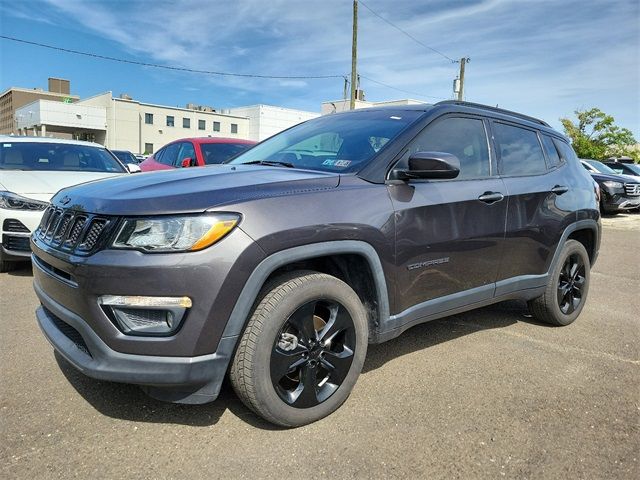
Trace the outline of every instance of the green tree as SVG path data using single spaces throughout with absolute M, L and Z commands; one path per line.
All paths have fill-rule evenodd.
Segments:
M 636 141 L 631 131 L 617 126 L 613 117 L 596 108 L 592 108 L 588 110 L 575 110 L 576 121 L 566 118 L 560 118 L 566 135 L 571 139 L 573 147 L 578 157 L 602 160 L 612 156 L 631 156 L 637 163 L 640 159 L 640 154 L 636 147 Z

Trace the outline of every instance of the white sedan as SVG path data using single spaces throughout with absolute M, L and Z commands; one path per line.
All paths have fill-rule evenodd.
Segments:
M 0 136 L 0 273 L 12 269 L 16 261 L 26 260 L 30 258 L 29 236 L 38 226 L 44 211 L 53 195 L 63 188 L 86 182 L 124 174 L 136 170 L 137 166 L 130 167 L 123 164 L 103 146 L 95 143 L 39 137 L 26 137 Z

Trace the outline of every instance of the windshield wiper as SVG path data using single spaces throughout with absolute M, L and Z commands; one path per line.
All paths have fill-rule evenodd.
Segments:
M 281 166 L 289 168 L 295 168 L 295 167 L 292 163 L 279 161 L 263 160 L 255 160 L 257 161 L 252 161 L 244 163 L 242 164 L 247 165 L 256 165 L 277 166 Z

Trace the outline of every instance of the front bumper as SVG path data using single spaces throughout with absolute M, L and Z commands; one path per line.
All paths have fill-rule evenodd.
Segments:
M 640 196 L 628 196 L 625 194 L 611 194 L 607 192 L 603 203 L 606 211 L 615 212 L 623 211 L 640 207 Z
M 142 385 L 152 397 L 183 403 L 202 403 L 216 398 L 238 338 L 237 332 L 224 334 L 225 327 L 238 298 L 240 286 L 244 285 L 255 264 L 265 256 L 262 250 L 238 227 L 219 244 L 201 251 L 182 254 L 145 254 L 135 251 L 102 250 L 88 256 L 68 255 L 46 244 L 37 236 L 32 237 L 34 288 L 43 306 L 37 310 L 38 322 L 44 334 L 55 349 L 82 373 L 97 379 Z M 168 336 L 156 337 L 128 335 L 121 331 L 101 307 L 99 300 L 102 295 L 188 296 L 193 302 L 176 333 Z
M 42 331 L 55 350 L 77 369 L 87 376 L 101 380 L 150 386 L 147 390 L 151 395 L 162 399 L 187 403 L 203 403 L 214 400 L 217 396 L 238 337 L 226 337 L 220 340 L 216 353 L 194 357 L 174 357 L 126 354 L 113 350 L 100 339 L 84 320 L 49 297 L 38 285 L 34 284 L 35 291 L 42 305 L 36 310 L 37 321 Z

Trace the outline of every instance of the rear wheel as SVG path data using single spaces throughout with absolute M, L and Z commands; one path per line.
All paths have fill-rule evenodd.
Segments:
M 347 284 L 336 278 L 325 274 L 304 271 L 297 272 L 277 280 L 266 287 L 242 337 L 230 371 L 230 378 L 235 391 L 248 408 L 272 423 L 290 427 L 303 425 L 321 419 L 336 410 L 348 397 L 361 371 L 366 354 L 367 342 L 367 318 L 365 310 L 357 295 Z
M 590 263 L 588 255 L 583 245 L 575 240 L 568 240 L 563 247 L 558 261 L 552 272 L 548 285 L 543 295 L 529 302 L 529 306 L 535 318 L 543 322 L 559 326 L 567 325 L 573 322 L 579 315 L 585 303 L 588 293 L 590 277 Z

